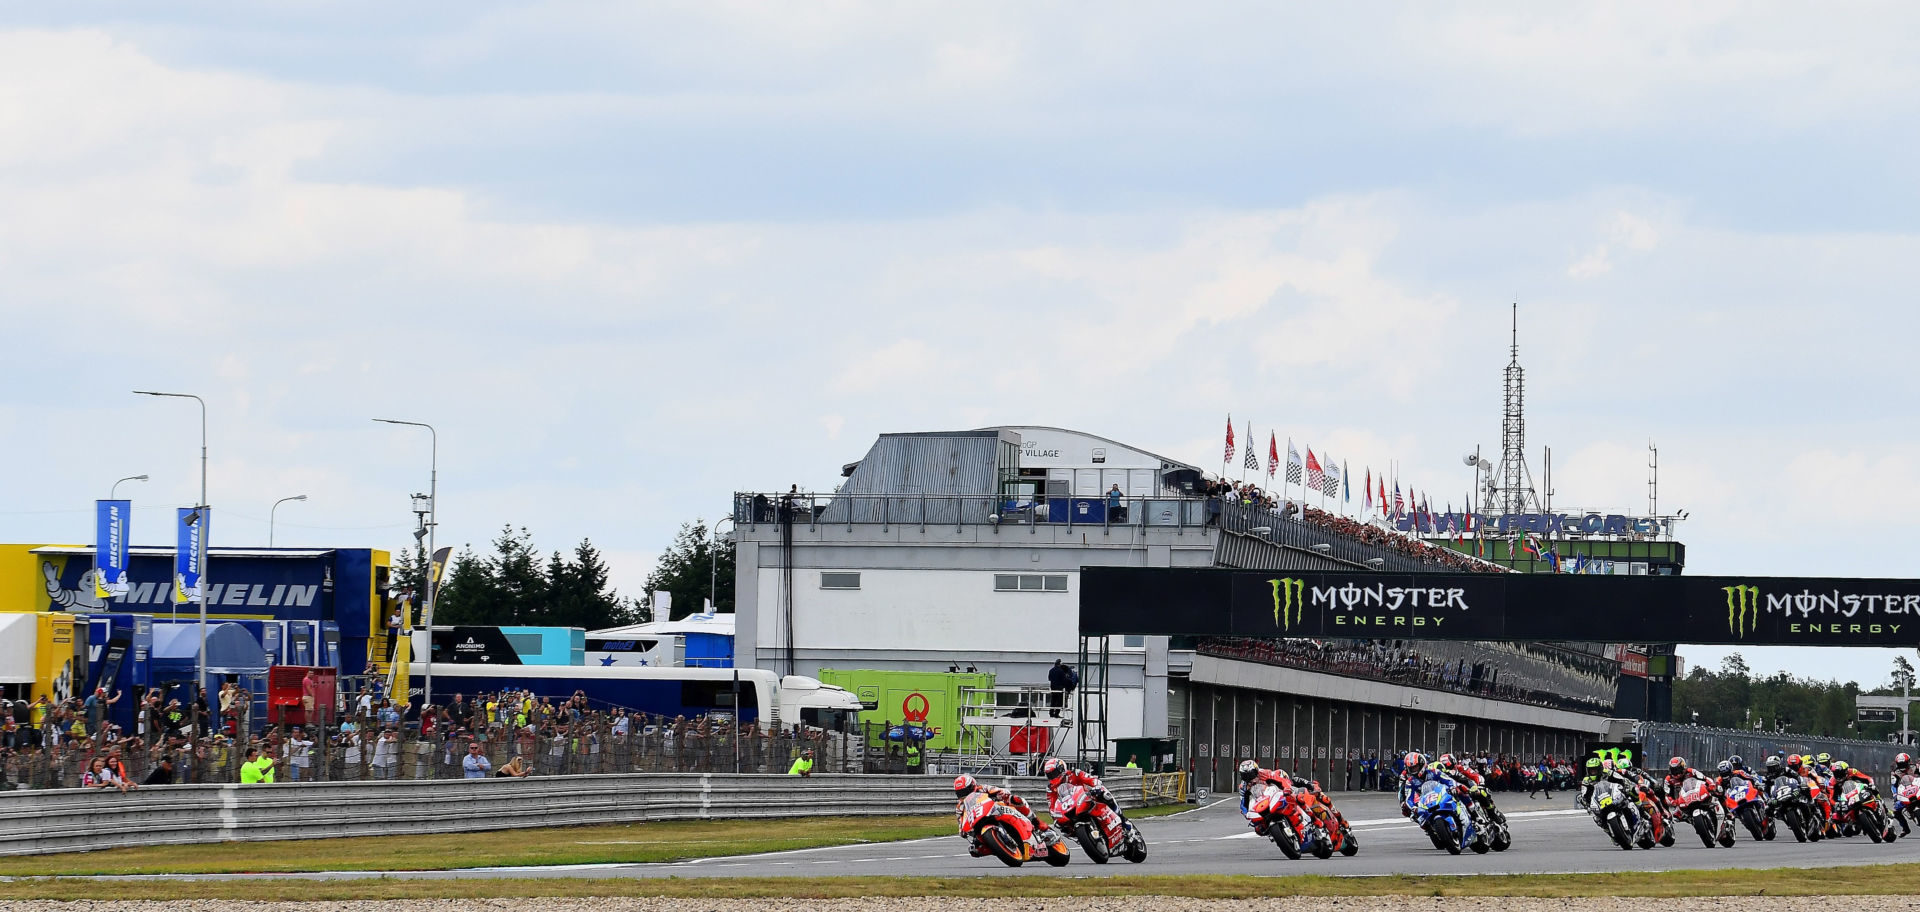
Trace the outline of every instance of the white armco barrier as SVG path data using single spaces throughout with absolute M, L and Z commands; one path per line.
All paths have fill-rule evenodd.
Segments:
M 148 845 L 440 833 L 670 820 L 912 815 L 950 813 L 955 804 L 948 777 L 911 775 L 821 775 L 810 777 L 756 774 L 627 774 L 471 780 L 156 786 L 129 792 L 70 789 L 0 793 L 0 855 L 28 855 Z M 1133 771 L 1117 771 L 1105 781 L 1125 808 L 1142 804 L 1140 776 Z M 983 777 L 982 782 L 1011 788 L 1038 807 L 1044 802 L 1045 782 L 1036 778 Z

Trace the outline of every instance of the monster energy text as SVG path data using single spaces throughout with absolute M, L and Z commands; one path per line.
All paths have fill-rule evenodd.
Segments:
M 1353 583 L 1307 587 L 1304 580 L 1293 578 L 1272 579 L 1275 623 L 1283 630 L 1290 630 L 1302 621 L 1305 607 L 1310 606 L 1344 610 L 1343 614 L 1333 614 L 1330 624 L 1334 626 L 1385 627 L 1440 627 L 1446 619 L 1438 614 L 1418 613 L 1421 608 L 1429 612 L 1450 608 L 1468 611 L 1464 588 L 1391 586 L 1381 583 L 1363 586 Z M 1394 614 L 1368 614 L 1369 607 Z

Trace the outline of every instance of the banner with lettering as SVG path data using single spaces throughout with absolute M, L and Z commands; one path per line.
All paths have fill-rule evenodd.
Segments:
M 124 500 L 97 500 L 94 594 L 99 599 L 117 598 L 126 595 L 129 587 L 128 572 L 128 545 L 130 501 Z
M 174 581 L 174 602 L 179 603 L 193 602 L 200 598 L 205 575 L 207 538 L 210 521 L 210 507 L 182 508 L 177 510 L 177 532 Z

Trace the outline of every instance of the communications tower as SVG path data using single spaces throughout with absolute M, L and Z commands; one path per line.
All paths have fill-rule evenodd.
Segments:
M 1539 500 L 1534 489 L 1530 469 L 1525 459 L 1524 370 L 1518 361 L 1517 327 L 1517 302 L 1513 305 L 1510 350 L 1511 360 L 1505 369 L 1502 423 L 1502 457 L 1496 471 L 1487 477 L 1485 503 L 1504 515 L 1538 512 Z

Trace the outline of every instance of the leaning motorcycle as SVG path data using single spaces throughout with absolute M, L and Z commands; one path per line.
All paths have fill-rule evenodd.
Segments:
M 1634 835 L 1640 828 L 1640 814 L 1635 803 L 1627 795 L 1625 790 L 1617 783 L 1601 780 L 1595 784 L 1589 799 L 1589 810 L 1599 825 L 1621 849 L 1630 851 L 1634 846 Z
M 1763 841 L 1775 838 L 1773 822 L 1768 816 L 1764 793 L 1753 783 L 1744 778 L 1728 778 L 1724 798 L 1724 809 L 1729 819 L 1737 819 L 1749 832 L 1755 841 Z
M 1767 801 L 1770 816 L 1785 824 L 1793 834 L 1797 842 L 1818 841 L 1821 837 L 1821 826 L 1811 801 L 1810 792 L 1804 781 L 1796 776 L 1784 775 L 1773 778 L 1769 783 Z
M 1307 812 L 1312 824 L 1313 836 L 1307 848 L 1318 857 L 1323 859 L 1330 858 L 1336 851 L 1348 858 L 1358 853 L 1359 843 L 1345 818 L 1324 795 L 1318 795 L 1306 789 L 1295 789 L 1293 798 L 1296 803 Z
M 1410 799 L 1413 819 L 1426 831 L 1436 846 L 1454 855 L 1460 854 L 1463 848 L 1469 848 L 1478 854 L 1485 854 L 1490 848 L 1484 833 L 1475 824 L 1472 817 L 1454 796 L 1451 788 L 1445 782 L 1429 781 L 1421 785 L 1418 793 Z
M 1057 790 L 1048 808 L 1057 826 L 1064 834 L 1075 836 L 1091 859 L 1097 864 L 1106 864 L 1113 856 L 1120 856 L 1136 864 L 1146 859 L 1146 843 L 1135 828 L 1126 828 L 1119 814 L 1099 799 L 1091 789 L 1084 786 L 1072 785 Z
M 1310 816 L 1295 801 L 1291 792 L 1273 783 L 1266 783 L 1252 799 L 1245 816 L 1256 833 L 1271 839 L 1289 860 L 1298 860 L 1301 856 L 1302 847 L 1315 837 Z
M 1002 805 L 983 792 L 977 792 L 964 798 L 958 826 L 959 834 L 968 839 L 971 846 L 991 854 L 1010 867 L 1019 867 L 1026 861 L 1043 859 L 1052 866 L 1064 866 L 1070 859 L 1067 843 L 1050 829 L 1034 827 L 1025 815 L 1013 808 Z
M 1867 835 L 1873 843 L 1892 841 L 1895 835 L 1886 816 L 1877 790 L 1872 786 L 1857 780 L 1848 779 L 1843 781 L 1839 787 L 1835 800 L 1835 813 L 1837 821 Z
M 1703 778 L 1690 776 L 1681 783 L 1675 803 L 1680 818 L 1690 822 L 1706 847 L 1732 847 L 1734 840 L 1733 822 L 1731 817 L 1720 813 L 1720 802 L 1711 784 Z
M 1909 832 L 1909 823 L 1920 826 L 1920 776 L 1908 775 L 1901 777 L 1894 790 L 1892 817 L 1902 824 L 1903 833 Z

